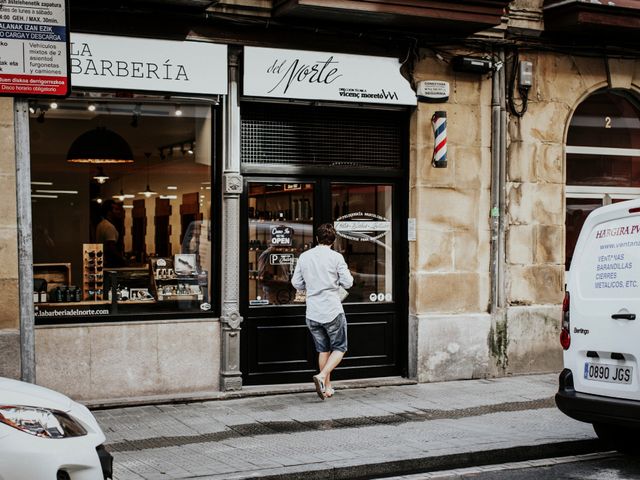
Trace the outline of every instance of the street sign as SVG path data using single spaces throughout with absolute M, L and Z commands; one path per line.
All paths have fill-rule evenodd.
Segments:
M 66 97 L 70 92 L 68 12 L 68 0 L 35 1 L 31 0 L 12 0 L 0 2 L 0 96 L 27 96 Z

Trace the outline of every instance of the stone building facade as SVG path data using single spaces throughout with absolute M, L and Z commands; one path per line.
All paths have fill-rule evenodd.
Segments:
M 616 88 L 640 99 L 640 51 L 625 50 L 625 40 L 612 34 L 604 39 L 622 48 L 610 56 L 601 48 L 572 50 L 570 41 L 555 27 L 550 33 L 546 25 L 559 22 L 551 1 L 517 0 L 510 3 L 499 23 L 489 29 L 470 33 L 464 41 L 440 36 L 436 41 L 422 30 L 414 29 L 417 46 L 410 78 L 412 85 L 425 80 L 448 81 L 451 91 L 447 103 L 419 103 L 411 112 L 408 140 L 408 219 L 416 219 L 416 240 L 408 240 L 408 294 L 407 339 L 399 348 L 406 359 L 405 375 L 420 382 L 441 381 L 556 371 L 561 369 L 560 308 L 564 293 L 565 247 L 566 145 L 570 122 L 577 107 L 595 92 Z M 189 335 L 188 323 L 109 326 L 94 324 L 81 327 L 35 326 L 36 381 L 86 400 L 167 394 L 187 396 L 196 392 L 225 390 L 225 382 L 218 379 L 230 362 L 223 337 L 225 329 L 215 318 L 204 331 L 198 327 L 194 338 L 211 335 L 211 341 L 189 357 L 189 364 L 207 362 L 204 384 L 181 385 L 179 379 L 190 369 L 175 373 L 158 367 L 150 384 L 140 387 L 145 372 L 135 368 L 135 359 L 179 355 L 170 342 L 147 345 L 144 338 L 160 338 L 163 327 L 168 336 Z M 0 249 L 2 297 L 0 312 L 0 376 L 20 377 L 19 285 L 14 144 L 14 100 L 0 99 Z M 127 389 L 116 391 L 74 389 L 75 370 L 83 355 L 79 353 L 73 362 L 56 362 L 53 349 L 71 340 L 100 349 L 110 350 L 101 328 L 119 332 L 117 355 L 92 356 L 97 365 L 83 367 L 102 371 L 117 383 L 119 376 L 128 376 Z M 528 109 L 519 117 L 509 112 L 507 99 L 514 52 L 533 65 L 533 84 L 528 93 Z M 218 1 L 207 10 L 212 14 L 269 19 L 277 2 Z M 431 167 L 434 143 L 431 119 L 435 111 L 447 111 L 448 168 Z M 483 74 L 453 70 L 451 59 L 459 54 L 493 59 L 495 69 Z M 612 12 L 619 18 L 640 13 L 632 7 Z M 239 36 L 231 41 L 237 45 L 262 42 Z M 320 51 L 334 51 L 319 40 L 309 48 Z M 613 14 L 603 5 L 600 15 Z M 569 20 L 564 29 L 578 28 Z M 93 342 L 83 341 L 83 336 L 95 337 Z M 239 221 L 227 224 L 238 229 Z

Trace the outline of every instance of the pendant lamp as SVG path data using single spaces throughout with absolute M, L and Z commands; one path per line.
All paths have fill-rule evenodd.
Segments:
M 149 159 L 151 155 L 151 153 L 149 153 L 145 152 L 146 161 L 147 165 L 147 183 L 146 188 L 143 192 L 138 192 L 138 194 L 143 195 L 147 198 L 149 198 L 158 193 L 150 189 L 149 182 Z
M 133 154 L 129 145 L 121 136 L 105 127 L 96 127 L 95 129 L 87 131 L 78 137 L 72 144 L 67 154 L 67 162 L 74 163 L 108 164 L 127 163 L 133 163 Z
M 98 170 L 97 174 L 92 177 L 99 184 L 104 184 L 110 177 L 106 175 L 102 167 L 103 166 L 98 166 Z

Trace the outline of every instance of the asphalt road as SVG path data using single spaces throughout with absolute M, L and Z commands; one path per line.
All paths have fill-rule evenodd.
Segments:
M 482 467 L 470 468 L 397 477 L 388 477 L 384 480 L 451 480 L 455 479 L 476 480 L 634 480 L 640 480 L 640 457 L 630 457 L 610 452 L 606 453 L 557 458 Z

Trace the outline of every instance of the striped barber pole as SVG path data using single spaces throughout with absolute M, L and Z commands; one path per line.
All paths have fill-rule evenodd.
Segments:
M 431 120 L 435 139 L 432 165 L 437 168 L 447 168 L 447 150 L 446 111 L 436 111 Z

